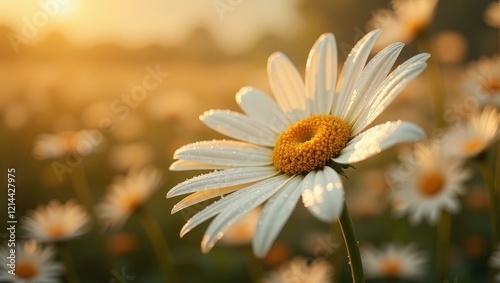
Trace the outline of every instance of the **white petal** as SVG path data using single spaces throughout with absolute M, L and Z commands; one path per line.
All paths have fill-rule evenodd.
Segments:
M 267 125 L 245 115 L 235 112 L 227 110 L 211 110 L 206 112 L 199 118 L 203 123 L 212 129 L 222 134 L 238 140 L 265 146 L 274 146 L 275 142 L 278 137 L 278 134 L 267 127 Z
M 343 164 L 350 164 L 364 160 L 382 151 L 391 147 L 396 144 L 404 142 L 414 142 L 419 141 L 425 138 L 425 134 L 420 127 L 410 122 L 393 121 L 377 125 L 360 134 L 350 141 L 349 141 L 347 145 L 333 161 Z
M 258 89 L 250 87 L 242 87 L 236 95 L 236 100 L 241 109 L 248 115 L 254 119 L 262 122 L 275 132 L 279 134 L 286 130 L 290 123 L 290 122 L 275 101 L 268 95 Z
M 353 127 L 352 134 L 355 135 L 362 131 L 363 129 L 379 116 L 386 108 L 397 96 L 401 91 L 410 81 L 421 73 L 425 69 L 426 65 L 425 61 L 429 58 L 428 54 L 423 53 L 415 56 L 405 62 L 393 71 L 384 81 L 377 90 L 375 95 L 366 103 L 367 107 L 363 109 Z
M 340 118 L 352 125 L 356 118 L 360 113 L 360 111 L 366 107 L 368 107 L 367 102 L 373 96 L 380 85 L 384 80 L 391 69 L 401 51 L 404 46 L 402 43 L 394 43 L 389 46 L 377 54 L 366 66 L 352 93 L 347 105 L 343 110 Z
M 272 176 L 277 173 L 276 169 L 272 166 L 268 166 L 266 167 L 253 167 L 235 168 L 212 172 L 207 174 L 197 176 L 181 183 L 172 188 L 167 194 L 167 198 L 190 193 L 197 191 L 201 191 L 238 185 L 258 181 Z
M 246 214 L 267 200 L 277 191 L 282 188 L 290 177 L 285 175 L 280 175 L 278 176 L 267 180 L 266 184 L 262 185 L 265 181 L 261 182 L 259 187 L 252 188 L 246 196 L 232 202 L 212 221 L 206 231 L 201 243 L 201 248 L 203 253 L 209 252 L 214 245 L 234 223 Z
M 292 114 L 295 119 L 291 122 L 295 122 L 309 116 L 309 112 L 307 108 L 306 100 L 307 98 L 303 81 L 293 63 L 289 60 L 287 56 L 278 52 L 270 55 L 268 62 L 268 76 L 271 89 L 280 108 L 286 113 Z
M 312 48 L 309 54 L 306 67 L 305 81 L 306 91 L 311 104 L 311 115 L 321 115 L 329 114 L 333 100 L 335 89 L 337 73 L 337 50 L 335 38 L 332 34 L 322 34 Z
M 298 176 L 289 182 L 279 191 L 271 197 L 264 207 L 259 218 L 253 240 L 253 250 L 255 255 L 261 258 L 265 256 L 294 209 L 301 194 L 301 183 L 304 177 Z
M 314 216 L 318 219 L 325 222 L 331 222 L 337 219 L 340 215 L 342 213 L 344 201 L 344 194 L 343 185 L 337 172 L 330 167 L 326 166 L 320 170 L 311 172 L 307 175 L 302 183 L 302 198 L 304 205 L 310 212 Z
M 342 70 L 338 79 L 336 90 L 337 95 L 335 96 L 331 114 L 335 116 L 339 117 L 342 110 L 347 104 L 347 102 L 351 95 L 355 85 L 364 67 L 373 45 L 380 33 L 380 30 L 376 30 L 368 33 L 360 40 L 358 42 L 347 57 Z
M 180 147 L 174 154 L 174 159 L 180 159 L 193 162 L 229 166 L 262 166 L 272 164 L 272 150 L 270 149 L 247 143 L 227 140 L 214 140 L 212 141 L 203 141 L 190 144 Z
M 212 170 L 225 169 L 232 168 L 229 166 L 224 166 L 220 165 L 208 164 L 193 162 L 182 160 L 176 160 L 170 165 L 169 170 L 174 171 L 198 170 Z
M 188 207 L 199 203 L 212 198 L 230 193 L 235 191 L 241 189 L 241 186 L 233 186 L 231 187 L 218 189 L 214 189 L 207 191 L 200 191 L 192 194 L 186 197 L 177 203 L 171 210 L 171 215 L 183 209 Z
M 192 229 L 208 219 L 218 214 L 225 209 L 228 209 L 232 207 L 241 200 L 246 198 L 257 193 L 261 193 L 263 188 L 269 188 L 270 185 L 274 185 L 278 182 L 284 182 L 283 177 L 285 175 L 278 175 L 280 176 L 273 177 L 236 191 L 214 203 L 208 206 L 188 220 L 181 230 L 180 235 L 181 237 L 187 233 Z

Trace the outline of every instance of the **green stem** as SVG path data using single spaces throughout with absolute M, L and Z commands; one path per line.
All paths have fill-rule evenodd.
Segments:
M 143 207 L 137 210 L 137 215 L 140 222 L 149 239 L 153 249 L 156 255 L 160 270 L 163 276 L 164 282 L 180 282 L 179 277 L 173 265 L 173 261 L 171 255 L 170 250 L 161 228 L 157 221 L 153 218 L 151 214 L 147 212 Z
M 496 247 L 498 243 L 499 230 L 499 215 L 498 206 L 497 199 L 498 201 L 498 196 L 495 189 L 495 178 L 493 175 L 492 169 L 489 165 L 486 159 L 484 160 L 480 160 L 478 163 L 481 173 L 484 179 L 485 184 L 487 188 L 489 197 L 490 218 L 491 228 L 491 235 L 492 247 Z
M 61 261 L 63 261 L 65 265 L 67 282 L 70 283 L 78 283 L 79 281 L 75 267 L 71 253 L 68 244 L 63 242 L 59 242 L 57 245 L 59 252 Z
M 107 266 L 110 271 L 114 268 L 110 257 L 106 251 L 106 247 L 105 240 L 100 228 L 98 219 L 95 214 L 94 209 L 94 203 L 92 194 L 89 188 L 88 183 L 84 169 L 82 164 L 81 166 L 77 166 L 71 174 L 71 179 L 76 196 L 85 207 L 92 221 L 92 233 L 94 238 L 98 245 L 100 250 L 104 253 L 104 259 Z
M 346 203 L 344 203 L 344 207 L 343 212 L 340 218 L 339 217 L 339 222 L 344 239 L 345 243 L 352 275 L 353 283 L 365 283 L 363 268 L 358 242 L 356 236 L 355 231 Z
M 264 271 L 263 267 L 260 261 L 257 259 L 255 257 L 252 250 L 251 245 L 248 245 L 244 247 L 243 246 L 242 251 L 247 271 L 248 272 L 251 279 L 251 282 L 258 282 L 262 279 Z
M 331 255 L 330 256 L 331 263 L 334 268 L 335 272 L 334 274 L 335 278 L 336 279 L 332 282 L 341 282 L 343 268 L 345 255 L 343 249 L 340 249 L 333 251 Z M 340 239 L 340 238 L 342 234 L 340 227 L 338 223 L 332 222 L 330 225 L 330 230 L 332 238 L 333 239 Z
M 440 68 L 438 62 L 432 55 L 427 61 L 427 65 L 426 72 L 430 82 L 432 91 L 432 96 L 434 107 L 436 128 L 442 128 L 446 126 L 446 122 L 444 120 L 444 92 L 445 94 L 444 86 L 442 80 L 442 76 Z M 436 54 L 432 51 L 432 47 L 430 43 L 429 38 L 426 32 L 422 32 L 417 38 L 418 42 L 418 48 L 421 52 L 425 52 L 431 54 Z
M 436 249 L 437 253 L 436 258 L 436 266 L 437 282 L 445 282 L 447 279 L 449 267 L 450 240 L 451 234 L 451 215 L 447 212 L 442 210 L 442 214 L 437 228 L 437 234 Z

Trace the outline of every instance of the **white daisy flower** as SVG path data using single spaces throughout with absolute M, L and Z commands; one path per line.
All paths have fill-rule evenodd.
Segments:
M 210 110 L 199 118 L 208 126 L 223 134 L 242 141 L 217 140 L 198 142 L 181 147 L 174 154 L 175 162 L 171 165 L 170 170 L 222 169 L 186 181 L 177 185 L 168 193 L 167 198 L 192 193 L 173 208 L 173 213 L 192 205 L 222 195 L 227 195 L 191 218 L 182 229 L 181 236 L 211 217 L 216 216 L 208 228 L 202 242 L 202 252 L 208 252 L 233 223 L 250 211 L 267 201 L 262 211 L 253 240 L 254 253 L 261 257 L 265 255 L 292 212 L 301 195 L 305 206 L 317 218 L 328 223 L 337 219 L 343 210 L 344 196 L 343 186 L 339 175 L 336 171 L 368 158 L 400 142 L 417 141 L 424 137 L 424 132 L 415 124 L 399 121 L 387 122 L 363 131 L 393 100 L 406 84 L 423 71 L 426 66 L 427 54 L 420 54 L 410 59 L 388 74 L 404 44 L 395 42 L 378 54 L 365 66 L 372 47 L 380 32 L 375 30 L 362 38 L 350 53 L 342 70 L 337 78 L 337 51 L 334 35 L 328 34 L 322 35 L 312 48 L 307 63 L 304 83 L 295 67 L 284 54 L 276 53 L 271 56 L 268 63 L 269 83 L 277 101 L 255 88 L 245 87 L 237 93 L 236 99 L 245 114 L 224 110 Z
M 467 69 L 465 78 L 463 84 L 463 90 L 466 95 L 471 95 L 477 99 L 478 103 L 482 106 L 490 104 L 500 108 L 500 55 L 495 55 L 491 57 L 482 57 L 476 62 L 471 63 Z
M 71 131 L 66 131 L 54 134 L 46 134 L 46 133 L 38 135 L 35 141 L 32 153 L 34 158 L 38 160 L 53 159 L 61 158 L 73 154 L 78 154 L 82 156 L 88 155 L 95 151 L 98 146 L 102 143 L 103 138 L 102 133 L 94 132 L 98 130 L 83 130 L 75 132 Z
M 493 2 L 488 5 L 488 6 L 484 12 L 484 19 L 485 23 L 491 26 L 491 27 L 498 28 L 500 27 L 500 2 Z
M 42 242 L 51 242 L 62 241 L 70 239 L 85 233 L 89 230 L 89 217 L 84 207 L 72 200 L 68 201 L 64 204 L 62 204 L 57 200 L 52 200 L 45 206 L 38 206 L 36 210 L 28 212 L 28 216 L 24 218 L 22 225 L 27 237 L 35 239 Z
M 393 42 L 400 41 L 408 43 L 414 40 L 432 21 L 434 17 L 437 0 L 392 0 L 392 6 L 393 10 L 385 9 L 380 9 L 372 12 L 372 18 L 368 24 L 369 27 L 375 29 L 384 29 L 380 37 L 374 47 L 375 51 L 381 50 L 384 47 Z
M 38 245 L 34 239 L 26 242 L 18 244 L 16 248 L 15 276 L 7 272 L 10 270 L 8 266 L 10 262 L 8 258 L 11 248 L 3 247 L 0 250 L 0 281 L 4 282 L 27 283 L 54 283 L 61 282 L 60 277 L 64 271 L 62 264 L 54 261 L 55 253 L 55 249 L 51 246 L 44 248 Z
M 497 109 L 487 106 L 482 111 L 477 110 L 470 114 L 469 118 L 465 121 L 456 125 L 445 132 L 442 141 L 442 143 L 446 145 L 443 149 L 446 154 L 453 156 L 464 157 L 466 158 L 476 156 L 485 150 L 486 148 L 497 140 L 499 136 L 500 126 L 500 114 Z
M 425 252 L 418 251 L 416 245 L 412 243 L 407 245 L 406 246 L 398 243 L 386 243 L 379 249 L 369 244 L 361 245 L 361 256 L 366 278 L 397 278 L 409 280 L 413 280 L 425 275 L 426 271 L 427 256 Z
M 282 265 L 278 270 L 269 272 L 266 277 L 262 281 L 262 283 L 296 283 L 300 282 L 315 283 L 327 283 L 331 282 L 333 268 L 331 266 L 327 261 L 318 259 L 308 264 L 307 260 L 301 257 L 295 257 L 290 261 Z
M 424 218 L 431 224 L 437 223 L 443 210 L 452 213 L 458 212 L 460 204 L 457 196 L 464 193 L 464 182 L 471 176 L 471 172 L 464 168 L 464 160 L 443 154 L 438 142 L 432 143 L 422 143 L 415 145 L 414 151 L 400 157 L 401 163 L 388 171 L 389 182 L 393 190 L 391 196 L 393 202 L 395 214 L 400 217 L 408 213 L 411 224 L 419 224 Z
M 142 169 L 133 169 L 126 177 L 118 176 L 110 187 L 108 192 L 100 203 L 96 204 L 96 214 L 104 223 L 105 227 L 120 228 L 132 214 L 136 210 L 148 200 L 150 196 L 158 190 L 162 176 L 161 172 L 157 169 L 152 167 L 146 167 Z
M 498 270 L 500 270 L 500 248 L 498 248 L 492 255 L 489 260 L 489 264 L 491 268 Z M 495 282 L 500 282 L 500 272 L 495 275 Z

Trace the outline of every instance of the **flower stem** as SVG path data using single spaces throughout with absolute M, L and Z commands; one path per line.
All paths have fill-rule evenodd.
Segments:
M 438 62 L 432 55 L 427 61 L 428 67 L 427 65 L 426 72 L 428 77 L 431 85 L 432 92 L 432 96 L 434 107 L 435 119 L 435 123 L 437 128 L 442 128 L 446 126 L 446 123 L 444 119 L 444 93 L 445 93 L 443 84 L 441 71 Z M 424 31 L 417 37 L 418 43 L 417 41 L 418 48 L 421 52 L 425 52 L 431 54 L 435 54 L 432 50 L 428 34 Z
M 449 261 L 451 229 L 451 216 L 448 212 L 442 211 L 441 217 L 437 229 L 437 234 L 436 249 L 437 253 L 436 258 L 436 266 L 437 282 L 445 282 L 447 278 L 449 266 Z
M 68 244 L 63 242 L 59 242 L 57 245 L 59 252 L 61 261 L 63 261 L 65 265 L 67 282 L 70 283 L 78 283 L 79 281 L 76 271 L 72 256 L 69 248 Z
M 111 270 L 114 268 L 110 257 L 106 251 L 106 246 L 104 237 L 101 231 L 99 226 L 99 222 L 95 214 L 94 209 L 94 203 L 92 194 L 89 188 L 87 178 L 82 164 L 81 166 L 77 166 L 71 174 L 71 179 L 76 196 L 85 207 L 92 221 L 92 233 L 94 238 L 98 245 L 100 250 L 104 253 L 104 259 L 106 263 L 108 269 Z
M 498 197 L 497 193 L 495 189 L 495 178 L 493 175 L 492 169 L 489 165 L 487 159 L 483 160 L 479 160 L 478 164 L 486 186 L 488 191 L 489 201 L 490 215 L 491 231 L 491 235 L 492 247 L 494 247 L 498 244 L 499 238 L 498 239 L 499 233 L 499 222 Z
M 339 222 L 344 239 L 345 243 L 352 275 L 353 283 L 365 283 L 363 268 L 358 242 L 356 236 L 355 231 L 346 203 L 344 203 L 344 207 L 343 212 L 340 218 L 339 217 Z
M 164 282 L 180 282 L 179 278 L 173 265 L 173 261 L 171 256 L 170 249 L 164 236 L 161 227 L 151 214 L 147 212 L 143 207 L 137 211 L 137 215 L 140 222 L 149 239 L 153 249 L 156 255 L 160 270 L 162 274 Z

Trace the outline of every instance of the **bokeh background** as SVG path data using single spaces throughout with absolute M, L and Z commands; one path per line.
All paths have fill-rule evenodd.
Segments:
M 38 134 L 97 128 L 103 119 L 112 120 L 114 129 L 104 135 L 104 141 L 93 154 L 85 157 L 82 164 L 95 200 L 101 198 L 116 175 L 124 175 L 129 168 L 151 164 L 164 170 L 164 184 L 146 204 L 160 223 L 171 247 L 176 266 L 184 282 L 251 282 L 245 263 L 248 245 L 217 245 L 207 256 L 200 253 L 200 242 L 207 224 L 202 225 L 180 240 L 179 231 L 186 220 L 203 205 L 170 216 L 171 207 L 181 198 L 165 199 L 166 193 L 172 186 L 196 174 L 194 172 L 168 172 L 174 150 L 185 143 L 223 137 L 202 125 L 197 116 L 210 109 L 229 109 L 239 111 L 233 96 L 242 86 L 251 85 L 270 93 L 266 73 L 267 57 L 275 51 L 281 51 L 288 55 L 302 73 L 309 50 L 319 35 L 326 32 L 335 33 L 339 49 L 339 62 L 343 62 L 349 51 L 367 30 L 367 23 L 375 9 L 389 7 L 389 0 L 326 1 L 320 0 L 229 1 L 223 0 L 190 0 L 98 1 L 94 0 L 38 1 L 0 1 L 0 149 L 1 181 L 6 184 L 6 168 L 15 167 L 17 172 L 16 213 L 19 218 L 27 212 L 54 199 L 66 200 L 76 198 L 68 174 L 58 177 L 52 165 L 55 160 L 36 160 L 32 152 L 35 139 Z M 379 243 L 388 241 L 417 242 L 420 249 L 429 251 L 428 278 L 433 278 L 434 227 L 423 224 L 412 228 L 405 219 L 393 219 L 387 198 L 388 190 L 384 173 L 388 165 L 397 161 L 397 154 L 408 149 L 401 145 L 349 170 L 345 186 L 360 241 Z M 460 82 L 468 62 L 498 52 L 498 30 L 483 23 L 483 13 L 491 0 L 444 0 L 439 3 L 429 33 L 436 57 L 441 64 L 449 107 L 461 95 Z M 464 211 L 453 217 L 452 244 L 452 280 L 458 278 L 458 282 L 480 282 L 478 278 L 484 278 L 491 249 L 488 236 L 487 199 L 481 180 L 469 181 L 470 189 L 462 200 Z M 329 237 L 329 227 L 310 216 L 300 204 L 278 238 L 278 248 L 261 264 L 269 271 L 296 254 L 312 259 L 319 249 L 343 251 L 342 239 Z M 104 232 L 117 269 L 126 268 L 126 273 L 136 277 L 129 282 L 161 282 L 152 248 L 136 220 L 133 216 L 121 230 Z M 410 84 L 379 120 L 398 119 L 416 122 L 430 134 L 433 128 L 428 82 L 423 75 Z M 109 282 L 115 276 L 99 260 L 93 237 L 87 234 L 72 241 L 71 247 L 82 282 Z M 158 69 L 169 74 L 122 118 L 111 106 L 143 81 L 148 68 Z M 418 52 L 417 46 L 413 43 L 406 46 L 398 60 L 402 62 Z M 46 21 L 38 17 L 44 3 L 56 3 Z M 340 282 L 349 282 L 349 272 L 345 263 Z M 229 10 L 216 10 L 218 2 L 228 5 Z M 1 196 L 0 211 L 6 211 L 6 201 Z M 0 214 L 1 228 L 6 222 L 6 212 Z M 0 235 L 3 242 L 7 235 L 2 227 Z

